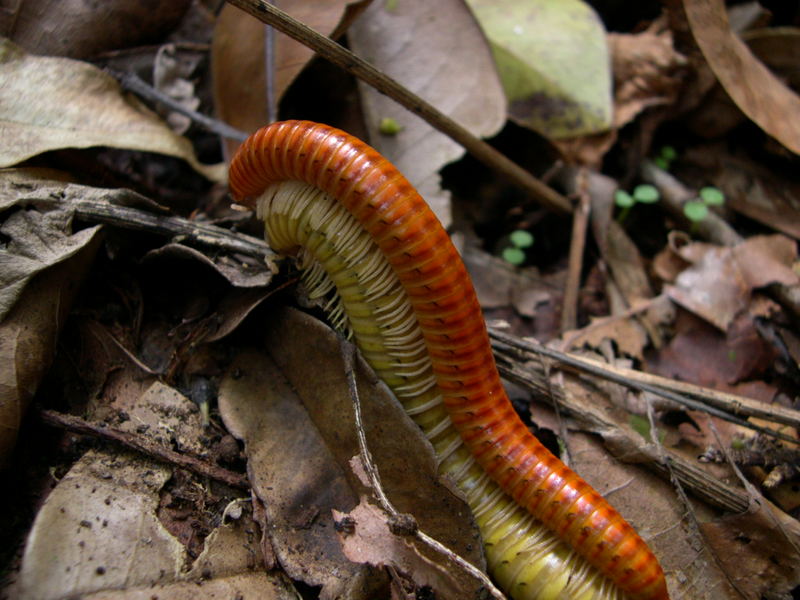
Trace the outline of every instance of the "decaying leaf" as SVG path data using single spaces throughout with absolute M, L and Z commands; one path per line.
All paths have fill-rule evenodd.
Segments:
M 183 159 L 201 174 L 214 181 L 223 181 L 226 177 L 223 166 L 204 165 L 199 162 L 189 141 L 175 134 L 155 115 L 134 99 L 123 95 L 117 82 L 101 70 L 87 63 L 64 58 L 41 57 L 28 54 L 8 40 L 0 38 L 0 137 L 5 141 L 0 148 L 0 167 L 11 166 L 44 152 L 66 148 L 83 148 L 102 146 L 159 153 Z
M 578 0 L 526 0 L 500 3 L 489 0 L 467 0 L 490 41 L 509 104 L 510 115 L 516 122 L 533 129 L 552 139 L 564 139 L 605 131 L 611 124 L 612 113 L 611 72 L 604 28 L 598 16 L 588 4 Z
M 477 136 L 489 136 L 497 132 L 505 121 L 505 98 L 486 41 L 472 15 L 460 0 L 447 0 L 434 3 L 416 2 L 374 2 L 353 24 L 348 37 L 354 52 L 461 124 Z M 465 151 L 459 145 L 395 102 L 360 81 L 359 85 L 370 143 L 392 162 L 420 192 L 446 227 L 451 221 L 449 202 L 450 195 L 441 189 L 438 172 L 443 166 L 461 157 Z M 381 132 L 381 121 L 392 119 L 401 129 L 392 135 Z
M 368 572 L 362 567 L 349 562 L 342 554 L 335 536 L 331 510 L 335 506 L 348 511 L 357 501 L 342 472 L 309 419 L 303 407 L 278 369 L 268 357 L 255 351 L 246 351 L 237 357 L 220 388 L 220 411 L 228 429 L 238 438 L 244 441 L 254 493 L 262 502 L 267 521 L 262 525 L 269 538 L 281 565 L 291 577 L 322 588 L 322 597 L 332 598 L 342 595 L 349 597 L 359 588 L 364 587 Z

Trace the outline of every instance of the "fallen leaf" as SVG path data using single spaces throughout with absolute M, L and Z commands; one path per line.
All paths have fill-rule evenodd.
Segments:
M 733 247 L 719 246 L 702 243 L 691 243 L 676 249 L 677 254 L 691 265 L 678 275 L 674 285 L 665 286 L 665 291 L 674 301 L 725 331 L 736 316 L 748 307 L 753 290 L 774 283 L 796 285 L 800 279 L 791 267 L 796 257 L 795 242 L 780 235 L 754 236 Z
M 724 0 L 682 0 L 688 21 L 695 39 L 710 67 L 723 87 L 741 110 L 769 135 L 777 140 L 794 153 L 800 153 L 800 121 L 794 117 L 800 113 L 800 98 L 765 67 L 730 29 Z
M 266 62 L 271 55 L 266 50 L 266 25 L 234 6 L 226 3 L 217 18 L 212 46 L 211 64 L 216 112 L 222 120 L 245 132 L 251 132 L 268 123 Z M 320 33 L 335 39 L 347 29 L 352 21 L 368 4 L 369 0 L 306 0 L 302 2 L 275 1 L 276 6 L 294 18 Z M 276 32 L 274 36 L 274 50 L 271 57 L 274 74 L 274 97 L 277 103 L 300 72 L 314 56 L 314 51 L 294 39 Z M 226 144 L 229 155 L 233 153 L 239 143 L 227 139 Z
M 184 547 L 166 531 L 155 515 L 159 490 L 170 477 L 170 470 L 153 462 L 118 454 L 91 451 L 74 465 L 51 493 L 37 515 L 28 537 L 19 577 L 19 597 L 47 600 L 87 594 L 101 590 L 154 585 L 177 578 L 185 560 Z
M 344 530 L 340 527 L 339 535 L 345 555 L 354 562 L 369 564 L 376 567 L 390 567 L 414 582 L 416 590 L 428 588 L 439 598 L 447 600 L 456 600 L 479 597 L 482 587 L 476 579 L 468 576 L 461 570 L 445 563 L 444 559 L 432 552 L 412 536 L 399 535 L 393 531 L 391 518 L 379 508 L 369 503 L 362 497 L 360 503 L 352 510 L 347 513 L 334 511 L 334 520 L 340 523 L 347 519 L 353 520 L 354 526 L 352 531 Z
M 460 0 L 446 0 L 435 3 L 401 2 L 390 5 L 384 2 L 374 2 L 355 22 L 348 33 L 348 39 L 354 52 L 452 118 L 477 136 L 491 136 L 505 123 L 505 98 L 485 39 L 472 15 Z M 460 158 L 465 153 L 463 148 L 418 117 L 369 86 L 358 82 L 370 143 L 393 163 L 420 192 L 445 226 L 451 223 L 450 194 L 441 189 L 439 171 L 443 166 Z M 400 131 L 393 135 L 381 133 L 380 123 L 385 119 L 391 119 L 400 126 Z
M 237 260 L 232 256 L 223 254 L 215 255 L 210 255 L 180 243 L 168 243 L 147 253 L 144 260 L 149 263 L 187 260 L 196 261 L 211 268 L 224 278 L 232 285 L 239 288 L 255 288 L 267 285 L 272 280 L 272 275 L 263 263 L 251 258 Z
M 775 349 L 766 343 L 759 335 L 749 315 L 744 314 L 732 323 L 727 333 L 722 333 L 707 322 L 685 311 L 680 311 L 675 324 L 675 334 L 668 344 L 648 361 L 648 371 L 668 377 L 734 393 L 738 390 L 734 385 L 745 380 L 756 378 L 774 363 Z M 763 399 L 770 400 L 778 391 L 767 385 Z
M 112 50 L 117 50 L 149 42 L 167 34 L 176 26 L 190 5 L 192 0 L 178 0 L 161 3 L 131 3 L 126 0 L 105 0 L 100 3 L 88 3 L 83 0 L 25 0 L 8 5 L 6 20 L 0 20 L 0 35 L 10 36 L 13 41 L 34 54 L 88 58 Z
M 323 587 L 332 593 L 337 587 L 358 588 L 353 580 L 362 570 L 345 559 L 334 532 L 331 510 L 350 511 L 364 490 L 348 463 L 358 451 L 352 408 L 347 390 L 338 339 L 329 328 L 297 311 L 283 310 L 276 313 L 267 334 L 266 345 L 272 358 L 251 350 L 237 359 L 220 386 L 220 409 L 226 424 L 236 436 L 244 436 L 251 478 L 258 497 L 263 499 L 268 519 L 268 531 L 279 561 L 291 576 Z M 382 383 L 377 382 L 362 365 L 358 367 L 360 396 L 363 404 L 365 432 L 387 494 L 399 511 L 415 515 L 422 529 L 458 553 L 480 563 L 481 545 L 468 508 L 453 489 L 439 481 L 432 449 L 417 426 L 407 416 Z
M 159 153 L 183 159 L 197 171 L 213 181 L 225 181 L 225 165 L 204 165 L 199 162 L 189 141 L 175 134 L 161 120 L 132 97 L 123 95 L 116 80 L 90 64 L 66 58 L 41 57 L 27 54 L 8 40 L 0 38 L 0 136 L 5 141 L 0 150 L 0 167 L 12 166 L 44 152 L 66 148 L 83 148 L 102 146 Z
M 613 126 L 618 129 L 631 122 L 639 114 L 650 107 L 669 105 L 674 102 L 680 90 L 682 68 L 686 63 L 686 59 L 673 48 L 672 32 L 657 20 L 646 31 L 635 34 L 609 33 L 608 40 L 615 85 Z
M 10 215 L 0 230 L 9 240 L 0 254 L 0 306 L 2 310 L 0 325 L 0 463 L 5 461 L 15 444 L 19 427 L 25 412 L 54 356 L 59 334 L 82 281 L 89 269 L 99 246 L 99 228 L 89 228 L 72 235 L 63 214 L 56 212 L 42 214 L 35 211 L 18 210 Z
M 729 579 L 746 598 L 788 598 L 800 583 L 800 562 L 796 559 L 800 545 L 800 527 L 796 520 L 776 509 L 762 497 L 756 511 L 740 515 L 729 515 L 712 522 L 704 523 L 700 526 L 706 541 L 714 550 L 720 564 Z
M 140 589 L 108 590 L 82 595 L 82 600 L 152 600 L 165 597 L 171 600 L 218 600 L 222 598 L 240 599 L 253 598 L 260 600 L 297 600 L 299 593 L 284 576 L 254 572 L 211 579 L 198 578 L 191 581 L 183 581 L 167 584 L 157 584 L 146 586 Z
M 498 3 L 490 0 L 466 0 L 489 39 L 508 100 L 510 117 L 520 124 L 533 129 L 552 139 L 563 139 L 592 134 L 609 129 L 612 121 L 612 82 L 609 57 L 604 28 L 598 16 L 588 4 L 578 0 L 521 0 Z
M 368 573 L 362 567 L 349 562 L 343 555 L 335 536 L 331 508 L 350 510 L 357 502 L 357 497 L 349 487 L 346 479 L 306 414 L 305 410 L 276 366 L 266 356 L 255 351 L 245 351 L 235 359 L 219 390 L 220 413 L 229 431 L 236 437 L 244 441 L 249 473 L 255 495 L 263 502 L 267 520 L 262 526 L 269 537 L 281 565 L 292 578 L 314 586 L 322 586 L 322 598 L 333 598 L 339 595 L 358 598 L 357 589 L 364 586 Z
M 42 213 L 34 210 L 17 210 L 10 215 L 0 227 L 0 232 L 8 241 L 0 251 L 0 320 L 4 319 L 18 300 L 26 286 L 32 278 L 46 269 L 71 258 L 92 243 L 100 229 L 96 226 L 72 233 L 70 223 L 71 215 L 65 210 Z

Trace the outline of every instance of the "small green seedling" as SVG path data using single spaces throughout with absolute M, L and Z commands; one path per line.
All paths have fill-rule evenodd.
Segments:
M 615 203 L 621 210 L 616 220 L 621 224 L 625 221 L 631 209 L 636 203 L 651 204 L 657 202 L 660 197 L 658 190 L 653 185 L 647 184 L 642 184 L 635 187 L 632 194 L 620 189 L 615 192 Z
M 652 160 L 661 170 L 669 171 L 670 168 L 673 162 L 677 157 L 677 152 L 673 146 L 663 146 L 660 150 L 659 154 Z
M 396 119 L 390 117 L 382 118 L 379 124 L 379 130 L 381 134 L 391 136 L 397 135 L 399 133 L 403 130 L 403 127 L 398 123 Z
M 503 259 L 513 265 L 518 266 L 523 264 L 526 259 L 525 249 L 531 247 L 534 242 L 534 236 L 529 232 L 525 230 L 515 230 L 509 236 L 508 240 L 512 246 L 505 247 L 502 253 Z
M 710 206 L 719 206 L 723 205 L 725 200 L 723 192 L 717 188 L 709 186 L 701 189 L 697 198 L 686 202 L 683 207 L 683 212 L 686 217 L 692 224 L 692 231 L 695 231 L 699 225 L 708 215 Z

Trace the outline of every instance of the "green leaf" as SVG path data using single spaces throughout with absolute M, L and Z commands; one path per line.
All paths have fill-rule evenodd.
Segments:
M 508 247 L 503 250 L 502 255 L 503 259 L 513 265 L 518 266 L 524 263 L 526 258 L 524 251 L 518 248 L 514 247 Z
M 700 197 L 707 206 L 720 206 L 724 204 L 725 197 L 722 191 L 715 187 L 709 186 L 701 189 L 699 193 Z
M 535 130 L 552 139 L 566 139 L 608 130 L 612 119 L 612 81 L 606 35 L 601 21 L 589 5 L 579 0 L 466 0 L 490 41 L 500 76 L 508 98 L 510 117 L 518 123 Z
M 634 205 L 635 201 L 633 197 L 627 192 L 623 190 L 617 189 L 614 195 L 615 204 L 621 208 L 628 208 Z
M 512 244 L 516 247 L 521 249 L 531 247 L 534 242 L 534 236 L 529 232 L 525 230 L 516 230 L 511 233 L 509 237 Z
M 633 192 L 633 196 L 635 200 L 641 203 L 651 204 L 656 202 L 659 200 L 660 196 L 658 189 L 654 186 L 649 184 L 643 184 L 636 186 Z
M 692 222 L 697 223 L 703 220 L 708 214 L 709 210 L 704 202 L 697 200 L 692 200 L 685 203 L 683 207 L 683 211 L 686 217 Z

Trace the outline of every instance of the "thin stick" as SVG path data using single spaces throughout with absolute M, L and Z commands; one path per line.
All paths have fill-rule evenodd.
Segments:
M 692 409 L 708 413 L 725 420 L 775 438 L 795 444 L 797 440 L 780 432 L 757 425 L 714 406 L 708 405 L 660 386 L 643 382 L 629 375 L 637 372 L 601 364 L 554 350 L 540 344 L 518 339 L 504 332 L 490 329 L 490 336 L 500 342 L 500 350 L 506 349 L 510 351 L 519 350 L 537 355 L 543 355 L 556 360 L 560 363 L 618 384 L 662 397 Z M 668 383 L 672 380 L 661 378 Z M 747 400 L 741 397 L 741 401 Z M 755 404 L 752 400 L 749 404 Z
M 232 4 L 312 49 L 324 58 L 354 75 L 417 115 L 461 145 L 476 158 L 495 169 L 534 196 L 545 206 L 558 213 L 571 214 L 572 207 L 568 199 L 548 186 L 489 145 L 472 134 L 468 130 L 424 100 L 411 92 L 350 51 L 291 17 L 265 0 L 227 0 Z
M 573 223 L 569 254 L 568 272 L 565 288 L 561 322 L 561 332 L 572 330 L 577 327 L 577 313 L 578 295 L 580 284 L 580 278 L 582 270 L 589 214 L 591 209 L 591 203 L 589 195 L 585 189 L 585 171 L 580 171 L 579 176 L 580 181 L 579 188 L 579 203 L 573 214 Z
M 352 400 L 360 454 L 366 473 L 370 480 L 371 486 L 383 510 L 394 519 L 400 519 L 404 516 L 391 503 L 383 490 L 378 470 L 367 444 L 365 429 L 363 423 L 360 398 L 355 373 L 355 361 L 356 349 L 354 345 L 345 339 L 340 339 L 340 347 L 343 358 L 348 390 Z M 414 527 L 413 534 L 418 540 L 432 549 L 455 563 L 466 572 L 478 580 L 485 589 L 497 600 L 506 600 L 504 595 L 491 581 L 486 574 L 438 541 L 421 531 L 418 527 Z
M 31 197 L 30 201 L 39 204 L 63 204 L 77 216 L 88 221 L 108 224 L 128 229 L 138 230 L 193 242 L 199 245 L 263 260 L 272 259 L 275 255 L 265 241 L 213 225 L 196 221 L 190 221 L 181 217 L 158 215 L 142 210 L 113 204 L 99 200 L 86 200 L 79 197 L 70 197 L 69 189 L 65 189 L 66 196 L 47 196 L 40 194 Z
M 127 89 L 152 102 L 159 102 L 167 106 L 172 110 L 186 116 L 207 130 L 229 139 L 243 141 L 247 138 L 248 134 L 223 122 L 186 108 L 166 94 L 148 84 L 133 73 L 119 73 L 110 71 L 112 75 L 118 79 L 123 88 Z
M 177 452 L 154 443 L 144 437 L 98 425 L 84 420 L 78 417 L 49 410 L 41 410 L 39 414 L 43 422 L 51 426 L 58 427 L 72 432 L 95 437 L 114 442 L 161 462 L 186 469 L 198 475 L 222 482 L 232 487 L 246 490 L 250 489 L 250 484 L 245 476 L 212 464 L 193 456 Z

